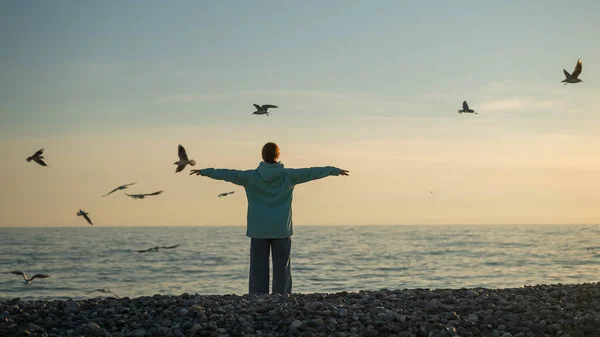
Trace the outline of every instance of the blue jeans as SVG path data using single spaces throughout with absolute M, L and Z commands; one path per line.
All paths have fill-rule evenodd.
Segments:
M 250 259 L 249 293 L 253 294 L 262 293 L 269 293 L 269 258 L 270 252 L 272 252 L 273 272 L 272 293 L 286 293 L 291 294 L 292 287 L 291 264 L 290 260 L 291 244 L 291 237 L 281 239 L 259 239 L 251 238 Z

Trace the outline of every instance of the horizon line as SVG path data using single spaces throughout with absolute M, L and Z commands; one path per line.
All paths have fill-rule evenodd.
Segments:
M 451 223 L 453 224 L 374 224 L 370 225 L 366 224 L 359 225 L 353 224 L 301 225 L 295 225 L 298 227 L 382 227 L 405 226 L 411 227 L 424 226 L 429 226 L 433 227 L 440 226 L 598 226 L 600 223 L 495 223 L 469 224 Z M 184 228 L 197 227 L 216 228 L 220 227 L 225 228 L 248 227 L 245 225 L 134 225 L 130 226 L 118 225 L 99 226 L 95 225 L 92 227 L 103 228 Z M 74 225 L 70 226 L 58 225 L 38 225 L 22 226 L 0 225 L 0 228 L 91 228 L 92 226 L 84 226 Z

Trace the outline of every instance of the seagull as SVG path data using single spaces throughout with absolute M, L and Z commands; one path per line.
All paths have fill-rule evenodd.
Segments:
M 582 71 L 582 63 L 581 59 L 578 59 L 577 63 L 574 70 L 572 74 L 569 74 L 564 68 L 563 71 L 566 78 L 560 82 L 565 84 L 569 83 L 577 83 L 582 82 L 582 80 L 578 78 L 578 77 Z
M 185 149 L 182 145 L 178 145 L 178 155 L 180 160 L 174 163 L 177 167 L 175 173 L 182 171 L 188 164 L 194 167 L 196 163 L 195 160 L 189 160 Z
M 471 109 L 469 107 L 466 101 L 464 101 L 462 110 L 458 110 L 459 115 L 460 114 L 465 113 L 473 113 L 478 114 L 478 113 Z
M 80 209 L 77 213 L 77 216 L 82 216 L 90 225 L 94 225 L 93 224 L 91 220 L 88 215 L 90 214 Z
M 232 192 L 227 192 L 219 194 L 218 197 L 221 198 L 231 194 L 233 194 L 236 192 L 234 191 L 230 191 Z
M 258 110 L 252 113 L 254 114 L 261 115 L 265 114 L 265 115 L 269 116 L 269 112 L 267 110 L 270 108 L 278 108 L 278 106 L 274 105 L 268 105 L 270 104 L 259 106 L 261 105 L 253 104 L 256 108 Z
M 153 196 L 158 195 L 163 193 L 163 190 L 152 193 L 146 194 L 131 194 L 123 193 L 126 195 L 133 198 L 134 199 L 143 199 L 147 196 Z
M 138 250 L 136 251 L 140 253 L 147 252 L 158 252 L 159 249 L 171 249 L 175 248 L 179 246 L 179 244 L 176 244 L 178 245 L 163 247 L 155 247 L 144 250 Z
M 109 195 L 116 191 L 121 190 L 127 189 L 130 186 L 136 184 L 136 182 L 133 183 L 122 185 L 116 188 L 101 197 L 104 197 Z
M 43 147 L 42 149 L 39 150 L 31 156 L 27 158 L 26 159 L 27 162 L 30 162 L 32 160 L 42 166 L 49 166 L 44 162 L 44 158 L 42 155 L 44 151 Z
M 50 277 L 50 275 L 42 274 L 36 274 L 30 278 L 27 278 L 26 274 L 24 272 L 20 271 L 10 271 L 10 273 L 11 273 L 22 276 L 26 284 L 30 284 L 35 278 L 45 278 Z
M 109 293 L 111 294 L 117 298 L 121 298 L 118 295 L 107 289 L 97 289 L 87 292 L 85 293 L 87 294 L 91 294 L 89 293 L 96 292 Z

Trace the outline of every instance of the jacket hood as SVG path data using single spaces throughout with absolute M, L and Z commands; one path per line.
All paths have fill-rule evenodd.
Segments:
M 277 180 L 283 173 L 284 169 L 284 165 L 280 162 L 272 164 L 266 163 L 261 161 L 257 169 L 259 177 L 266 182 L 271 182 Z

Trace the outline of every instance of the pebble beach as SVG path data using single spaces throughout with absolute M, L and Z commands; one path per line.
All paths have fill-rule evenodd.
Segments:
M 156 295 L 147 297 L 123 298 L 101 297 L 83 300 L 24 301 L 17 298 L 0 301 L 0 336 L 110 336 L 115 337 L 182 336 L 291 336 L 348 337 L 367 336 L 408 337 L 497 336 L 506 337 L 569 336 L 574 337 L 585 336 L 600 337 L 600 283 L 542 285 L 503 289 L 413 289 L 349 292 L 281 295 L 202 295 L 185 293 L 179 296 Z

